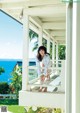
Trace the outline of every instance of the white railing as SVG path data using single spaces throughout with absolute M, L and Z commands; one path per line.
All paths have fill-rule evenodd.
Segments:
M 28 87 L 31 88 L 31 86 L 34 87 L 32 86 L 37 87 L 41 87 L 39 86 L 46 87 L 54 87 L 52 88 L 57 87 L 59 87 L 60 92 L 61 91 L 65 91 L 65 60 L 59 60 L 57 61 L 55 60 L 50 62 L 52 62 L 52 65 L 50 69 L 52 70 L 52 74 L 51 72 L 50 77 L 51 80 L 48 82 L 44 82 L 44 84 L 41 84 L 40 81 L 40 77 L 38 77 L 37 72 L 37 67 L 35 66 L 29 66 L 29 71 L 33 70 L 37 73 L 33 73 L 33 75 L 30 76 L 34 76 L 34 74 L 36 75 L 34 79 L 33 77 L 33 79 L 28 81 Z M 58 82 L 59 82 L 56 86 L 54 83 L 56 78 L 52 80 L 52 79 L 55 75 L 59 75 L 60 79 Z M 60 84 L 61 82 L 61 86 Z
M 24 106 L 35 106 L 48 107 L 53 108 L 51 107 L 58 108 L 65 108 L 65 84 L 64 85 L 65 81 L 65 61 L 61 61 L 61 66 L 60 68 L 58 64 L 58 67 L 57 67 L 53 65 L 52 65 L 51 69 L 52 67 L 54 74 L 51 74 L 50 77 L 52 81 L 50 81 L 47 83 L 41 84 L 39 83 L 40 79 L 38 76 L 35 79 L 28 81 L 27 88 L 26 90 L 23 90 L 19 92 L 19 105 Z M 44 87 L 42 88 L 47 87 L 47 92 L 43 93 L 44 91 L 39 92 L 40 86 Z M 55 73 L 57 73 L 57 71 L 62 71 L 59 73 L 59 77 L 55 78 Z M 33 67 L 29 67 L 29 69 L 33 69 L 37 71 L 37 67 L 35 66 L 31 66 Z M 57 79 L 60 78 L 61 84 L 56 84 L 55 82 L 59 80 Z M 54 77 L 55 79 L 53 80 L 52 78 Z M 57 85 L 52 84 L 54 83 Z
M 16 97 L 17 99 L 16 94 L 0 94 L 0 99 L 6 99 L 4 98 L 12 99 L 16 99 Z

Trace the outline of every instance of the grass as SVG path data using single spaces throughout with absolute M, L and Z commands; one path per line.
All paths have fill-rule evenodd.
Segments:
M 24 111 L 24 107 L 16 105 L 10 105 L 7 107 L 9 108 L 7 109 L 13 113 L 26 113 Z
M 8 110 L 12 112 L 13 113 L 26 113 L 24 111 L 24 107 L 18 105 L 18 99 L 0 99 L 0 106 L 3 105 L 7 105 L 8 106 Z
M 26 113 L 23 106 L 19 106 L 18 103 L 18 99 L 0 99 L 0 106 L 3 105 L 7 105 L 8 109 L 8 111 L 12 112 L 13 113 Z M 28 113 L 39 113 L 31 110 L 33 109 L 30 109 Z

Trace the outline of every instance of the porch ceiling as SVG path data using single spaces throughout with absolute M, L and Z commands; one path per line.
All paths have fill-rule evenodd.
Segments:
M 60 1 L 62 0 L 0 0 L 0 9 L 4 11 L 16 19 L 20 22 L 22 23 L 22 19 L 21 21 L 20 16 L 22 14 L 22 10 L 25 8 L 27 8 L 27 14 L 29 14 L 31 18 L 30 17 L 30 21 L 34 22 L 32 21 L 34 21 L 36 25 L 42 26 L 43 30 L 44 29 L 50 33 L 51 37 L 55 39 L 57 42 L 61 43 L 65 43 L 65 38 L 66 22 L 66 4 L 62 2 Z

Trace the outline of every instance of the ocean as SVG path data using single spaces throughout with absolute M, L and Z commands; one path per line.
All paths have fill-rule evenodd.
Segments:
M 0 67 L 3 67 L 5 71 L 5 72 L 0 75 L 0 82 L 7 82 L 9 84 L 11 82 L 10 78 L 12 77 L 11 74 L 15 66 L 18 62 L 21 62 L 20 66 L 21 64 L 22 66 L 22 60 L 20 60 L 16 59 L 16 60 L 11 59 L 7 60 L 9 59 L 0 59 Z M 29 66 L 35 65 L 35 62 L 34 61 L 30 61 L 29 64 Z M 30 75 L 30 77 L 29 75 L 30 80 L 36 77 Z

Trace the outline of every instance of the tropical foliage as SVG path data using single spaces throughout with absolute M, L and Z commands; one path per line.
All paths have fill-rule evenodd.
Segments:
M 66 46 L 64 45 L 58 45 L 58 59 L 61 60 L 65 60 L 66 56 L 65 50 L 66 52 Z M 57 49 L 55 44 L 55 52 L 54 50 L 55 54 L 54 52 L 55 56 L 55 60 L 56 58 L 56 49 Z
M 38 34 L 32 30 L 30 28 L 29 33 L 30 41 L 33 41 L 31 40 L 36 39 L 35 43 L 34 41 L 34 46 L 32 50 L 34 51 L 35 50 L 38 48 Z M 47 40 L 44 38 L 42 38 L 42 45 L 46 47 L 47 49 Z
M 59 108 L 55 108 L 54 111 L 54 113 L 61 113 L 61 109 Z
M 33 41 L 31 40 L 36 39 L 35 44 L 34 42 L 34 46 L 32 50 L 34 51 L 35 50 L 38 48 L 38 34 L 32 30 L 30 28 L 29 33 L 30 41 Z
M 61 109 L 59 108 L 49 108 L 41 107 L 37 107 L 36 109 L 35 105 L 33 109 L 33 107 L 30 107 L 26 109 L 25 110 L 26 113 L 61 113 Z
M 34 38 L 38 37 L 38 34 L 32 30 L 30 29 L 29 28 L 29 33 L 30 41 Z
M 58 58 L 61 60 L 65 60 L 66 55 L 65 51 L 66 49 L 65 45 L 59 45 L 58 48 Z
M 11 79 L 10 88 L 12 89 L 12 93 L 15 93 L 18 99 L 19 90 L 23 89 L 22 88 L 22 73 L 20 72 L 21 68 L 22 67 L 17 67 L 19 68 L 14 68 L 13 72 L 10 74 L 12 75 Z
M 42 45 L 46 47 L 47 49 L 47 40 L 44 38 L 42 38 Z
M 8 94 L 9 92 L 9 86 L 7 82 L 0 82 L 0 94 Z
M 50 57 L 52 60 L 52 51 L 53 47 L 52 42 L 50 42 Z

